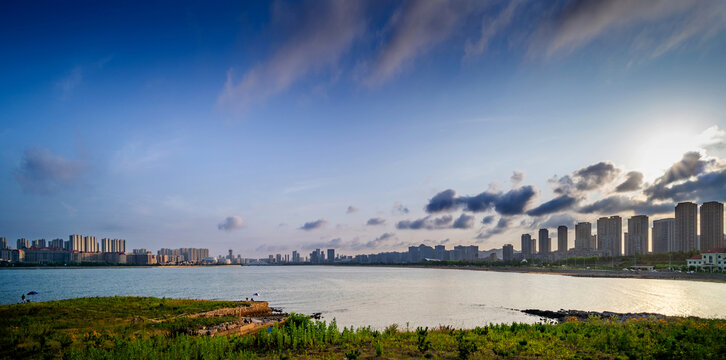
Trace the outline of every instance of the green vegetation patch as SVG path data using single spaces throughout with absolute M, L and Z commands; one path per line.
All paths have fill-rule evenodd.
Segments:
M 250 305 L 244 302 L 177 299 L 164 299 L 149 297 L 92 297 L 65 300 L 0 306 L 0 358 L 38 358 L 40 353 L 47 355 L 55 354 L 59 357 L 72 349 L 83 349 L 90 346 L 112 347 L 118 338 L 133 339 L 159 335 L 170 335 L 188 332 L 192 329 L 213 325 L 233 320 L 232 317 L 199 318 L 189 319 L 185 315 L 209 311 L 222 308 Z
M 419 328 L 414 331 L 402 331 L 393 324 L 381 332 L 368 327 L 355 329 L 338 327 L 336 322 L 314 321 L 303 315 L 292 314 L 285 323 L 245 336 L 194 336 L 185 330 L 202 325 L 215 325 L 204 322 L 227 321 L 224 317 L 195 319 L 171 317 L 163 321 L 150 321 L 140 328 L 135 321 L 113 325 L 108 323 L 104 331 L 74 328 L 70 333 L 60 325 L 39 326 L 35 315 L 27 314 L 20 316 L 27 322 L 8 328 L 3 317 L 2 358 L 131 359 L 357 359 L 392 359 L 415 358 L 457 359 L 717 359 L 726 354 L 726 321 L 689 318 L 673 318 L 669 319 L 641 318 L 621 322 L 594 316 L 584 322 L 571 318 L 560 324 L 505 324 L 484 326 L 468 330 L 458 330 L 444 327 L 435 329 Z M 163 317 L 174 313 L 147 309 L 150 317 Z M 161 299 L 145 299 L 151 303 Z M 2 307 L 3 312 L 14 306 Z M 89 323 L 100 321 L 89 318 Z

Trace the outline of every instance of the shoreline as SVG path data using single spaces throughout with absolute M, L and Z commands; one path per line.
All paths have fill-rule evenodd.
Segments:
M 514 267 L 490 267 L 466 265 L 454 265 L 438 266 L 434 264 L 320 264 L 313 265 L 309 264 L 286 264 L 284 265 L 267 265 L 271 266 L 324 266 L 347 267 L 377 267 L 400 268 L 456 270 L 485 271 L 508 273 L 525 273 L 592 278 L 644 279 L 694 281 L 705 282 L 726 283 L 726 273 L 696 273 L 690 274 L 682 272 L 665 272 L 631 271 L 596 269 L 558 268 Z M 199 267 L 205 268 L 224 267 L 240 267 L 240 265 L 219 264 L 221 265 L 123 265 L 109 265 L 85 266 L 81 265 L 63 266 L 34 266 L 0 267 L 0 270 L 39 269 L 81 269 L 104 268 L 176 268 Z
M 508 273 L 525 273 L 593 278 L 645 279 L 693 281 L 705 282 L 726 283 L 726 274 L 718 273 L 698 273 L 690 274 L 686 273 L 668 272 L 627 271 L 588 269 L 562 269 L 540 268 L 504 267 L 478 267 L 462 265 L 463 266 L 453 265 L 445 266 L 405 264 L 398 265 L 392 264 L 380 265 L 364 265 L 362 266 L 387 267 L 398 267 L 426 269 L 464 270 L 475 271 L 486 271 Z
M 105 268 L 179 268 L 202 267 L 210 268 L 217 267 L 241 267 L 237 264 L 225 264 L 203 265 L 163 265 L 155 264 L 153 265 L 70 265 L 66 266 L 52 265 L 20 266 L 8 266 L 0 267 L 0 270 L 9 270 L 32 269 L 82 269 Z

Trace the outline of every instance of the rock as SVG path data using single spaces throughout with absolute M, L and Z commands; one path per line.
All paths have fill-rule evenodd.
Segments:
M 520 310 L 528 314 L 556 320 L 559 322 L 564 322 L 565 320 L 573 317 L 579 320 L 586 320 L 593 316 L 599 316 L 600 318 L 607 319 L 613 318 L 618 321 L 622 322 L 636 318 L 650 318 L 663 319 L 667 318 L 665 315 L 653 313 L 626 313 L 602 312 L 583 311 L 573 310 L 562 310 L 556 311 L 533 309 Z

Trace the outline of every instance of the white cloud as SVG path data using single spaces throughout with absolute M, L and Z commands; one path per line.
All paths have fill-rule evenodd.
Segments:
M 284 91 L 304 77 L 315 71 L 335 68 L 345 52 L 349 50 L 355 39 L 365 31 L 365 24 L 360 3 L 355 1 L 344 1 L 327 0 L 307 2 L 304 10 L 291 14 L 280 8 L 272 16 L 278 21 L 290 15 L 298 26 L 294 26 L 295 31 L 274 53 L 269 59 L 247 71 L 240 80 L 236 80 L 234 70 L 229 70 L 224 88 L 218 98 L 218 105 L 234 114 L 244 113 L 249 107 L 263 102 L 268 98 Z
M 535 34 L 534 41 L 530 47 L 530 55 L 549 57 L 567 55 L 599 39 L 607 37 L 618 37 L 622 39 L 619 43 L 630 44 L 631 50 L 646 57 L 656 57 L 690 42 L 695 42 L 711 36 L 723 29 L 726 23 L 726 3 L 717 1 L 684 0 L 680 1 L 660 0 L 612 0 L 609 1 L 573 2 L 567 5 L 555 16 L 551 22 L 542 24 Z
M 435 46 L 448 38 L 461 22 L 466 15 L 469 8 L 465 2 L 429 0 L 431 1 L 411 1 L 404 4 L 392 15 L 384 29 L 384 33 L 390 33 L 390 38 L 381 48 L 370 72 L 363 81 L 370 85 L 376 85 L 387 81 L 401 72 L 418 57 L 428 52 Z

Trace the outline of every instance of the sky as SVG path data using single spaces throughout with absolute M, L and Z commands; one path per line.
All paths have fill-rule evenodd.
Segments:
M 673 205 L 680 201 L 726 201 L 726 2 L 693 0 L 671 1 L 347 1 L 321 0 L 258 2 L 134 2 L 3 2 L 0 6 L 0 228 L 0 235 L 14 246 L 16 238 L 66 238 L 72 233 L 126 239 L 129 248 L 204 247 L 219 255 L 231 249 L 246 258 L 332 247 L 347 255 L 406 250 L 408 245 L 475 245 L 488 250 L 511 242 L 518 251 L 520 235 L 567 224 L 573 246 L 575 222 L 596 220 L 599 216 L 647 214 L 651 220 L 673 216 Z

